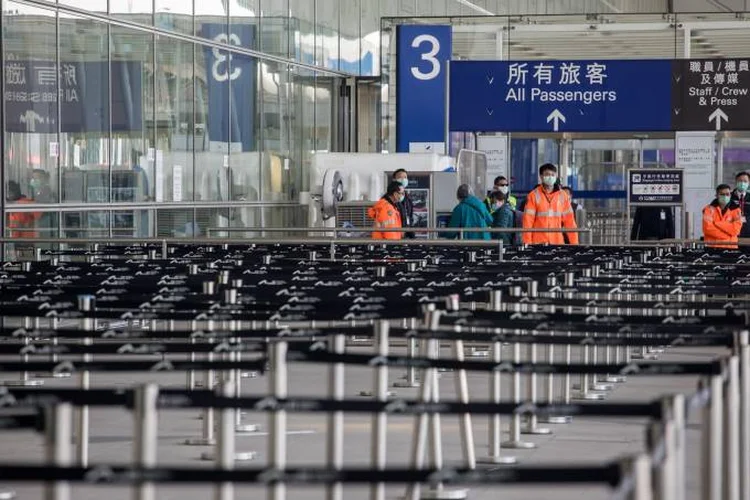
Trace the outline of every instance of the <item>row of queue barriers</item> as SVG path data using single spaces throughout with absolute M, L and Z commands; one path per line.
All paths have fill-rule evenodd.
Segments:
M 45 499 L 71 499 L 71 484 L 130 485 L 137 499 L 156 499 L 161 483 L 213 483 L 217 500 L 234 499 L 236 484 L 264 485 L 269 499 L 282 500 L 291 486 L 322 485 L 328 499 L 344 499 L 344 484 L 369 484 L 371 499 L 386 499 L 386 484 L 406 484 L 405 498 L 467 498 L 469 485 L 499 484 L 599 483 L 611 486 L 613 498 L 687 499 L 686 432 L 690 416 L 701 413 L 700 498 L 709 500 L 750 498 L 750 352 L 747 327 L 748 256 L 733 250 L 707 250 L 690 244 L 651 248 L 563 247 L 525 247 L 509 250 L 489 245 L 338 243 L 334 254 L 326 242 L 213 242 L 185 244 L 93 245 L 85 249 L 43 250 L 34 261 L 3 263 L 0 272 L 0 373 L 21 375 L 0 392 L 0 427 L 4 431 L 33 428 L 46 434 L 46 456 L 43 464 L 0 463 L 0 482 L 46 482 Z M 575 416 L 649 417 L 643 451 L 599 465 L 520 466 L 502 450 L 531 447 L 522 436 L 546 432 L 539 424 L 570 422 Z M 158 466 L 158 414 L 166 409 L 200 409 L 202 414 L 201 434 L 190 443 L 215 448 L 203 456 L 215 462 L 215 468 Z M 134 411 L 133 460 L 127 464 L 89 463 L 88 410 L 97 407 L 124 408 Z M 320 467 L 290 467 L 287 455 L 287 417 L 291 412 L 328 414 L 325 464 Z M 602 401 L 610 386 L 638 376 L 699 376 L 695 393 L 671 395 L 643 402 L 611 403 Z M 268 414 L 267 467 L 237 469 L 236 433 L 252 427 L 242 423 L 242 411 Z M 370 468 L 346 468 L 343 447 L 345 414 L 372 414 Z M 98 372 L 144 373 L 185 371 L 185 389 L 148 384 L 128 389 L 92 388 L 92 375 Z M 324 364 L 329 371 L 327 398 L 288 397 L 290 363 Z M 415 421 L 409 467 L 386 466 L 388 416 L 412 415 Z M 458 415 L 462 447 L 461 466 L 447 466 L 442 448 L 441 415 Z M 663 362 L 654 358 L 670 346 L 727 349 L 710 362 Z M 347 366 L 373 369 L 373 387 L 356 398 L 346 398 L 344 383 Z M 471 401 L 467 373 L 487 373 L 491 396 L 486 402 Z M 471 420 L 473 415 L 489 415 L 487 454 L 479 459 Z M 388 389 L 394 367 L 407 371 L 396 385 L 417 388 L 417 399 L 395 398 Z M 268 391 L 248 396 L 241 391 L 242 378 L 250 373 L 268 376 Z M 79 376 L 78 389 L 47 387 L 31 375 Z M 457 400 L 447 402 L 440 397 L 440 374 L 455 377 Z M 501 394 L 503 375 L 512 381 L 509 398 Z M 502 419 L 508 419 L 508 439 L 502 440 Z M 503 359 L 503 344 L 511 347 L 511 359 Z

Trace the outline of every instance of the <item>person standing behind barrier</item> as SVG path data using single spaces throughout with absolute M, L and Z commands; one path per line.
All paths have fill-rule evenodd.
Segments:
M 492 196 L 494 192 L 500 192 L 504 194 L 508 203 L 512 209 L 516 210 L 517 202 L 516 197 L 510 194 L 510 188 L 508 179 L 504 176 L 499 176 L 494 179 L 492 191 L 488 192 L 487 198 L 485 200 L 485 205 L 490 213 L 494 212 L 493 205 L 495 201 Z
M 750 217 L 750 200 L 747 199 L 747 193 L 750 188 L 750 173 L 742 171 L 735 175 L 736 190 L 732 194 L 732 198 L 737 204 L 740 210 L 741 215 L 742 227 L 739 237 L 742 238 L 750 238 L 750 224 L 747 223 L 748 217 Z
M 563 228 L 576 229 L 575 217 L 568 194 L 559 186 L 557 175 L 557 168 L 553 165 L 548 163 L 539 167 L 539 175 L 542 183 L 530 192 L 526 199 L 523 220 L 523 229 L 547 229 Z M 562 232 L 527 232 L 522 234 L 523 244 L 541 244 L 562 245 L 566 243 Z M 570 244 L 579 244 L 578 233 L 567 233 Z
M 716 188 L 716 197 L 713 202 L 703 209 L 703 226 L 704 240 L 707 246 L 715 248 L 737 248 L 738 237 L 742 228 L 742 216 L 740 206 L 732 197 L 730 185 L 722 184 Z
M 505 194 L 500 191 L 492 192 L 493 208 L 492 215 L 493 219 L 492 228 L 502 228 L 506 229 L 515 227 L 514 222 L 514 210 L 507 199 Z M 504 246 L 509 246 L 513 245 L 515 233 L 492 233 L 492 239 L 502 240 Z
M 15 212 L 8 209 L 8 219 L 9 237 L 14 238 L 37 238 L 39 234 L 35 230 L 35 223 L 41 214 L 37 212 Z M 6 198 L 9 203 L 26 204 L 33 203 L 33 200 L 22 194 L 19 183 L 15 181 L 9 181 L 7 184 L 7 193 Z
M 403 185 L 397 181 L 392 181 L 388 186 L 386 194 L 371 207 L 367 211 L 367 216 L 374 220 L 374 224 L 376 228 L 385 229 L 393 229 L 402 228 L 402 224 L 399 206 L 405 195 Z M 387 231 L 385 232 L 372 232 L 372 239 L 388 239 L 399 240 L 403 238 L 403 232 Z
M 660 240 L 671 239 L 675 238 L 675 226 L 673 213 L 673 209 L 668 206 L 655 206 L 653 207 L 640 207 L 636 208 L 633 220 L 630 240 L 635 241 Z
M 404 198 L 399 204 L 399 211 L 401 218 L 402 228 L 413 227 L 413 217 L 414 205 L 411 198 L 406 190 L 409 184 L 407 171 L 404 169 L 399 169 L 394 172 L 392 177 L 393 181 L 399 182 L 404 189 Z M 411 232 L 404 233 L 404 238 L 411 239 L 415 238 L 415 233 Z
M 481 200 L 473 195 L 471 187 L 466 184 L 461 184 L 457 190 L 457 197 L 459 204 L 453 209 L 448 227 L 451 228 L 490 228 L 493 222 L 493 219 L 487 208 Z M 463 233 L 463 239 L 474 240 L 489 240 L 491 235 L 487 232 L 477 231 L 467 231 Z M 459 237 L 459 233 L 450 233 L 449 237 L 455 238 Z

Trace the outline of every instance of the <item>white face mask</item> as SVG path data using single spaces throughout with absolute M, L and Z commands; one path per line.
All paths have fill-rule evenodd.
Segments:
M 507 195 L 509 192 L 509 186 L 500 186 L 499 188 L 498 186 L 498 191 L 502 193 Z

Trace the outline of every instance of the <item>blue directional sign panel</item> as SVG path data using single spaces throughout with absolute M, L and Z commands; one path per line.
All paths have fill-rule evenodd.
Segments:
M 408 152 L 410 143 L 441 143 L 445 141 L 446 88 L 448 67 L 452 52 L 452 26 L 402 25 L 398 27 L 397 100 L 397 122 L 396 126 L 397 140 L 396 152 Z
M 559 132 L 630 131 L 672 131 L 672 60 L 612 60 L 537 61 L 452 61 L 450 69 L 450 131 Z

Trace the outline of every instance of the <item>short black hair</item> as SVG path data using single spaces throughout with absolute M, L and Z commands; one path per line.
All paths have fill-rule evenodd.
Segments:
M 387 196 L 390 196 L 401 191 L 402 187 L 401 183 L 400 183 L 396 181 L 391 181 L 388 185 L 386 193 Z
M 499 182 L 504 180 L 507 181 L 507 179 L 506 177 L 501 175 L 496 177 L 493 182 L 494 185 L 498 184 Z
M 548 163 L 546 163 L 539 167 L 539 175 L 541 176 L 546 171 L 550 171 L 556 173 L 557 173 L 557 168 L 554 164 Z
M 403 173 L 407 173 L 406 169 L 401 168 L 399 169 L 398 169 L 392 174 L 392 178 L 395 179 L 398 174 Z
M 562 189 L 567 191 L 572 194 L 573 192 L 572 188 L 569 186 L 563 186 Z
M 507 198 L 505 194 L 499 191 L 496 191 L 491 194 L 491 197 L 496 201 L 506 201 Z
M 747 176 L 750 177 L 750 173 L 749 173 L 746 171 L 740 171 L 742 172 L 738 172 L 735 177 L 735 181 L 739 179 L 739 178 L 743 176 Z
M 716 187 L 716 192 L 717 194 L 722 190 L 726 189 L 731 191 L 733 189 L 727 184 L 721 184 Z

